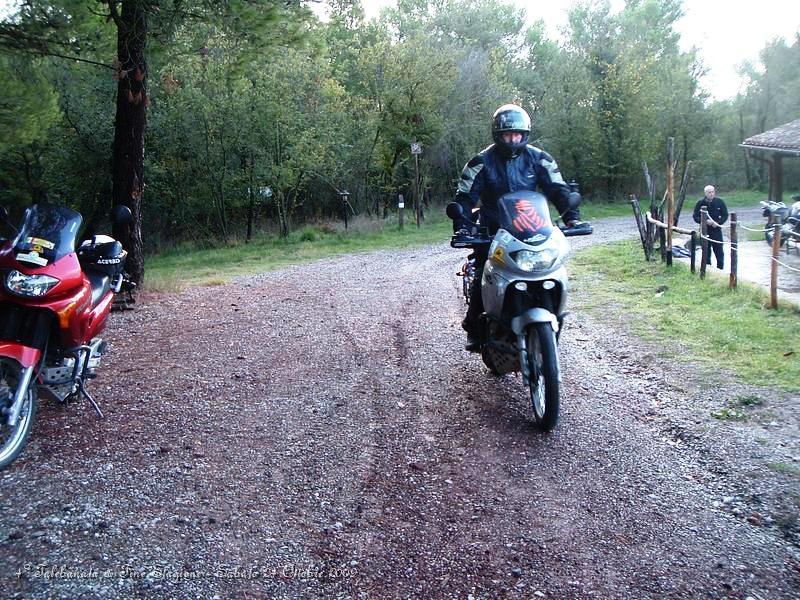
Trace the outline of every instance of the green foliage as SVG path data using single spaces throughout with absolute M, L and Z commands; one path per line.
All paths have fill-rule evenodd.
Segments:
M 0 154 L 4 154 L 16 148 L 28 146 L 33 143 L 43 141 L 46 137 L 49 128 L 58 117 L 56 102 L 57 98 L 55 91 L 42 71 L 41 66 L 23 57 L 6 56 L 0 55 L 0 76 L 3 82 L 3 98 L 0 102 Z
M 736 291 L 727 290 L 727 282 L 713 277 L 701 280 L 680 264 L 668 269 L 659 262 L 645 263 L 640 247 L 633 241 L 596 247 L 577 253 L 571 264 L 574 284 L 586 290 L 592 305 L 580 307 L 606 312 L 624 307 L 626 320 L 636 332 L 659 343 L 676 360 L 686 359 L 703 364 L 715 372 L 731 372 L 746 382 L 761 385 L 771 385 L 797 391 L 797 383 L 800 379 L 800 361 L 797 350 L 800 346 L 800 331 L 797 327 L 798 309 L 786 307 L 776 310 L 768 309 L 768 295 L 761 290 L 741 283 Z
M 47 78 L 41 64 L 26 57 L 0 55 L 0 78 L 3 82 L 3 95 L 0 101 L 0 202 L 10 208 L 41 198 L 43 187 L 42 179 L 45 164 L 43 160 L 43 147 L 47 142 L 51 127 L 59 118 L 57 107 L 57 94 Z M 25 202 L 18 202 L 17 198 L 24 198 Z
M 674 136 L 681 165 L 690 159 L 694 166 L 690 195 L 710 181 L 722 190 L 763 185 L 764 165 L 747 162 L 738 144 L 746 137 L 800 115 L 799 43 L 773 42 L 764 49 L 760 63 L 743 69 L 748 85 L 737 101 L 711 104 L 698 82 L 703 68 L 693 52 L 681 52 L 674 22 L 682 15 L 679 0 L 630 0 L 615 14 L 609 2 L 579 2 L 573 7 L 567 28 L 556 38 L 549 37 L 542 22 L 526 25 L 523 12 L 507 0 L 403 0 L 384 10 L 380 19 L 366 21 L 361 0 L 326 0 L 330 20 L 318 22 L 301 2 L 269 0 L 168 0 L 156 3 L 137 0 L 148 12 L 147 55 L 149 70 L 142 237 L 149 250 L 172 248 L 187 240 L 197 244 L 237 239 L 247 230 L 277 231 L 285 236 L 306 221 L 343 216 L 338 191 L 347 190 L 354 213 L 384 217 L 394 213 L 399 193 L 411 204 L 416 163 L 408 146 L 413 139 L 424 146 L 418 164 L 426 203 L 448 201 L 465 161 L 490 142 L 489 121 L 496 107 L 511 100 L 524 106 L 534 119 L 533 143 L 554 155 L 565 178 L 579 181 L 589 216 L 629 212 L 627 199 L 632 192 L 643 198 L 642 161 L 647 161 L 662 191 L 665 139 Z M 43 197 L 73 205 L 99 225 L 111 201 L 110 156 L 114 123 L 116 29 L 114 0 L 31 0 L 0 28 L 0 68 L 7 91 L 0 103 L 0 200 L 14 207 Z M 800 161 L 786 161 L 787 187 L 800 187 Z
M 711 416 L 721 420 L 746 421 L 750 419 L 752 415 L 751 408 L 764 406 L 764 400 L 758 396 L 752 395 L 747 395 L 743 396 L 738 396 L 732 399 L 727 400 L 722 407 L 711 412 Z
M 407 225 L 403 231 L 398 230 L 396 220 L 358 220 L 345 232 L 341 226 L 306 226 L 283 237 L 276 235 L 260 235 L 248 244 L 232 241 L 225 245 L 203 249 L 187 246 L 154 256 L 148 263 L 145 285 L 147 290 L 171 292 L 188 285 L 218 283 L 220 279 L 277 269 L 285 266 L 337 255 L 387 248 L 408 247 L 439 242 L 448 238 L 452 225 L 443 217 L 438 215 L 420 229 Z

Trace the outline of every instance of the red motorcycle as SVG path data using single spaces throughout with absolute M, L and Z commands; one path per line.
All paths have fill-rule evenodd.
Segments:
M 126 278 L 123 271 L 127 254 L 119 242 L 108 236 L 96 235 L 75 248 L 83 217 L 72 209 L 47 204 L 37 204 L 26 209 L 24 220 L 14 239 L 5 241 L 0 248 L 0 423 L 0 470 L 10 464 L 22 451 L 32 428 L 40 395 L 63 403 L 82 397 L 86 398 L 102 418 L 102 412 L 85 387 L 87 380 L 92 379 L 107 345 L 99 336 L 105 327 L 116 293 L 133 285 Z M 118 205 L 112 219 L 120 225 L 130 221 L 130 209 Z M 0 219 L 8 223 L 6 210 L 0 207 Z

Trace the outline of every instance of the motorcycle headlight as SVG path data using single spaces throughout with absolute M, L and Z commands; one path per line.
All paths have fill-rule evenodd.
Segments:
M 558 251 L 553 248 L 545 248 L 539 251 L 520 250 L 513 255 L 514 261 L 521 270 L 529 272 L 545 270 L 549 269 L 554 264 L 558 257 Z
M 35 297 L 39 297 L 44 295 L 60 282 L 58 279 L 47 275 L 27 275 L 16 270 L 12 270 L 8 274 L 5 281 L 6 287 L 10 292 L 23 296 Z

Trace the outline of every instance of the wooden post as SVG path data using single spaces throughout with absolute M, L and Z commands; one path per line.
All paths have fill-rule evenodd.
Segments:
M 350 193 L 345 190 L 339 191 L 340 200 L 344 214 L 344 220 L 345 230 L 349 229 L 348 228 L 348 210 L 350 207 L 348 198 Z
M 647 244 L 646 235 L 646 226 L 643 220 L 638 200 L 635 195 L 631 195 L 631 201 L 636 221 L 646 260 L 649 261 L 650 257 Z
M 674 137 L 668 139 L 667 153 L 668 157 L 667 174 L 667 218 L 665 222 L 668 226 L 666 233 L 667 249 L 667 265 L 672 266 L 672 229 L 674 218 Z
M 404 198 L 402 194 L 399 194 L 398 199 L 398 208 L 399 226 L 399 230 L 403 232 L 404 226 Z
M 666 239 L 665 228 L 658 226 L 656 226 L 658 230 L 660 249 L 660 253 L 662 262 L 666 262 L 668 254 L 669 254 L 666 247 Z
M 415 165 L 415 184 L 414 189 L 415 195 L 416 215 L 416 219 L 417 227 L 420 228 L 421 214 L 421 202 L 419 186 L 419 163 L 418 154 L 414 153 Z
M 697 234 L 694 230 L 691 233 L 690 245 L 691 243 L 690 254 L 690 269 L 691 273 L 696 273 L 696 246 Z
M 701 208 L 700 228 L 701 230 L 701 258 L 700 277 L 705 279 L 706 267 L 710 249 L 709 244 L 707 239 L 708 235 L 708 228 L 707 221 L 708 215 L 706 207 Z
M 778 269 L 778 260 L 780 252 L 781 232 L 781 225 L 776 223 L 773 227 L 772 261 L 771 268 L 771 279 L 770 283 L 771 299 L 771 308 L 776 309 L 778 306 L 777 287 Z
M 733 211 L 730 215 L 730 229 L 731 251 L 731 270 L 729 278 L 729 288 L 736 289 L 737 285 L 738 261 L 738 232 L 737 227 L 738 223 L 737 214 Z
M 680 185 L 678 198 L 674 210 L 674 220 L 673 225 L 677 226 L 682 208 L 684 203 L 688 185 L 690 168 L 692 164 L 692 161 L 687 161 L 682 179 Z
M 773 162 L 770 171 L 770 178 L 774 177 L 775 182 L 774 185 L 774 195 L 777 201 L 779 202 L 783 201 L 783 171 L 782 156 L 777 153 L 773 153 Z

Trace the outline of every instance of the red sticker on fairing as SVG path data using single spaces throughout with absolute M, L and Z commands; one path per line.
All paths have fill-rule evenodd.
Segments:
M 538 231 L 547 225 L 547 221 L 541 217 L 531 202 L 526 200 L 518 200 L 515 204 L 515 208 L 517 215 L 512 221 L 513 225 L 519 233 L 526 234 L 532 234 Z

